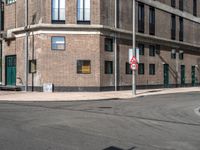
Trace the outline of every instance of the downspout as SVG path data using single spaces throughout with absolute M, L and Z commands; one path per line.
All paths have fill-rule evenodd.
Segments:
M 114 76 L 115 80 L 115 91 L 119 90 L 118 89 L 117 86 L 119 85 L 117 84 L 118 82 L 117 80 L 118 76 L 117 72 L 118 74 L 117 70 L 118 66 L 117 65 L 118 61 L 117 63 L 117 36 L 115 31 L 114 42 L 114 55 L 115 69 L 115 78 Z M 115 0 L 115 23 L 114 27 L 117 28 L 117 12 L 118 8 L 117 10 L 118 5 L 117 7 L 117 1 L 119 0 Z
M 24 54 L 24 59 L 25 67 L 24 69 L 25 73 L 24 71 L 25 81 L 25 90 L 27 93 L 28 89 L 28 0 L 25 0 L 25 29 L 24 27 L 25 33 L 25 39 Z

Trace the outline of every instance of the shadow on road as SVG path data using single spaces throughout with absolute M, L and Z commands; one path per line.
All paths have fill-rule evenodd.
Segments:
M 105 149 L 102 150 L 124 150 L 126 149 L 122 149 L 117 147 L 112 146 L 110 147 L 109 147 Z M 133 147 L 129 149 L 127 150 L 133 150 L 137 147 Z

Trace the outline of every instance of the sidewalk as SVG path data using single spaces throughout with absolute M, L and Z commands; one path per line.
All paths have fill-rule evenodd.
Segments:
M 116 91 L 102 92 L 60 92 L 53 93 L 33 92 L 27 92 L 27 93 L 22 91 L 20 92 L 14 92 L 0 91 L 0 101 L 72 101 L 91 100 L 97 100 L 122 99 L 126 99 L 133 98 L 132 93 L 132 91 L 128 90 L 130 91 L 120 91 L 114 92 Z M 155 89 L 141 90 L 137 90 L 137 94 L 135 97 L 145 96 L 152 95 L 168 94 L 175 93 L 195 92 L 200 92 L 200 87 L 190 87 L 188 88 L 179 88 L 159 89 Z

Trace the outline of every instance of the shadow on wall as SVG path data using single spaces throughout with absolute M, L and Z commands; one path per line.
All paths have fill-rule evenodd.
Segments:
M 124 150 L 126 149 L 122 149 L 117 147 L 112 146 L 110 147 L 109 147 L 105 149 L 102 150 Z M 126 150 L 133 150 L 137 147 L 133 147 L 129 149 Z

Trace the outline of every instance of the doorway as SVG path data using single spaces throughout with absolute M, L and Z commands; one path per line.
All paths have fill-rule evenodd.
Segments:
M 13 86 L 17 85 L 16 84 L 16 55 L 11 55 L 13 56 L 6 56 L 5 63 L 6 68 L 5 73 L 6 79 L 5 77 L 6 81 L 6 85 Z

